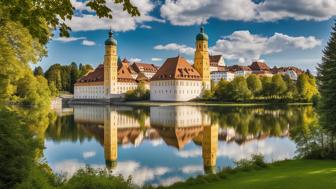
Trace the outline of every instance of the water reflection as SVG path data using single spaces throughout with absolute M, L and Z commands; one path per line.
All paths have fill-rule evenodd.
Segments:
M 167 185 L 194 175 L 213 172 L 219 167 L 228 166 L 233 166 L 235 161 L 243 158 L 247 158 L 256 153 L 262 153 L 268 161 L 286 159 L 294 157 L 296 148 L 295 142 L 289 137 L 296 132 L 296 128 L 306 124 L 313 116 L 311 107 L 297 107 L 275 108 L 268 107 L 238 108 L 225 108 L 186 106 L 149 107 L 144 108 L 117 106 L 74 106 L 72 115 L 68 115 L 58 118 L 55 123 L 49 126 L 46 135 L 46 145 L 45 156 L 54 171 L 71 173 L 87 164 L 97 168 L 107 167 L 117 174 L 127 176 L 132 175 L 134 182 L 141 185 L 147 183 Z

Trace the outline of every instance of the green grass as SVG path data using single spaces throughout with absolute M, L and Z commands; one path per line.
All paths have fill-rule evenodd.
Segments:
M 268 189 L 336 189 L 336 161 L 328 160 L 290 160 L 271 164 L 270 167 L 264 169 L 246 172 L 241 172 L 229 175 L 226 179 L 224 179 L 210 183 L 185 186 L 173 186 L 170 188 L 179 189 L 187 188 L 198 189 Z

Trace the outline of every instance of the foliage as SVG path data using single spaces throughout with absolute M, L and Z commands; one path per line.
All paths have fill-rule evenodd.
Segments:
M 300 75 L 298 81 L 294 81 L 290 79 L 288 75 L 281 75 L 277 74 L 272 77 L 263 77 L 259 78 L 257 75 L 251 74 L 247 78 L 241 77 L 237 77 L 232 81 L 230 82 L 222 80 L 215 86 L 214 91 L 214 96 L 217 100 L 226 101 L 269 101 L 273 101 L 286 102 L 293 101 L 316 102 L 319 98 L 314 76 L 306 74 Z
M 67 91 L 73 93 L 74 91 L 74 85 L 77 80 L 81 77 L 85 75 L 90 71 L 93 70 L 92 66 L 90 65 L 84 65 L 80 64 L 78 68 L 77 63 L 73 62 L 69 65 L 65 65 L 55 64 L 49 67 L 49 69 L 45 72 L 45 76 L 48 81 L 48 82 L 53 95 L 58 94 L 58 91 Z
M 38 105 L 44 105 L 50 103 L 50 92 L 41 76 L 34 76 L 30 68 L 29 63 L 36 63 L 45 52 L 42 46 L 34 39 L 30 36 L 28 30 L 21 25 L 13 22 L 6 22 L 6 24 L 0 26 L 0 44 L 1 48 L 0 55 L 0 77 L 0 101 L 5 102 L 11 102 Z
M 145 84 L 144 82 L 140 82 L 135 90 L 130 90 L 126 92 L 125 97 L 126 100 L 134 101 L 135 100 L 148 100 L 150 98 L 150 94 L 149 90 L 145 88 Z
M 250 99 L 252 97 L 252 93 L 249 89 L 245 78 L 243 77 L 236 77 L 233 81 L 228 84 L 227 89 L 226 89 L 228 94 L 231 98 L 232 100 L 237 101 L 242 101 Z
M 35 68 L 34 71 L 34 76 L 43 76 L 44 75 L 42 67 L 39 66 Z
M 317 95 L 318 95 L 318 90 L 316 86 L 316 82 L 314 77 L 307 74 L 302 74 L 298 77 L 297 86 L 297 87 L 300 98 L 306 101 L 311 101 L 314 96 Z
M 0 3 L 0 21 L 1 25 L 10 22 L 15 22 L 24 26 L 28 30 L 29 34 L 33 38 L 38 40 L 40 44 L 45 45 L 49 40 L 52 35 L 52 30 L 58 27 L 60 32 L 60 36 L 64 36 L 68 37 L 71 28 L 66 25 L 66 20 L 71 20 L 71 19 L 75 12 L 70 0 L 60 0 L 56 1 L 44 0 L 2 0 Z M 106 0 L 91 0 L 86 3 L 86 6 L 93 10 L 99 18 L 104 17 L 112 18 L 112 10 L 106 6 Z M 114 0 L 115 4 L 123 4 L 123 10 L 128 12 L 132 16 L 139 16 L 140 13 L 136 7 L 132 5 L 129 0 Z
M 61 188 L 64 189 L 129 189 L 134 188 L 131 182 L 131 178 L 130 178 L 125 181 L 123 177 L 121 176 L 115 176 L 111 175 L 108 171 L 104 170 L 95 169 L 88 167 L 84 168 L 86 169 L 81 169 L 76 172 L 75 175 L 72 176 L 70 180 L 65 183 Z
M 254 74 L 252 74 L 248 76 L 246 80 L 248 85 L 249 90 L 253 93 L 253 97 L 254 95 L 255 97 L 259 95 L 262 89 L 262 83 L 258 76 Z

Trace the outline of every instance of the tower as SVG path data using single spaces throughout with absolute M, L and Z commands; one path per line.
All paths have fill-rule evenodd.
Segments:
M 196 49 L 194 59 L 194 68 L 198 71 L 201 76 L 204 87 L 206 90 L 210 90 L 210 64 L 208 48 L 208 37 L 206 33 L 204 31 L 204 27 L 202 26 L 201 25 L 200 32 L 196 37 Z
M 117 53 L 117 42 L 113 37 L 112 31 L 109 31 L 109 37 L 105 42 L 105 47 L 104 66 L 104 90 L 105 98 L 110 100 L 111 94 L 116 94 L 117 92 L 117 88 L 116 90 L 117 84 L 117 58 L 118 60 Z
M 113 110 L 112 111 L 108 105 L 104 109 L 104 148 L 106 167 L 109 169 L 113 168 L 116 166 L 118 154 L 118 150 L 117 131 L 117 120 L 118 120 L 117 116 L 117 112 Z
M 212 124 L 214 125 L 207 126 L 203 126 L 203 134 L 202 149 L 202 153 L 204 169 L 206 173 L 214 173 L 216 170 L 217 151 L 218 141 L 218 125 L 216 124 Z

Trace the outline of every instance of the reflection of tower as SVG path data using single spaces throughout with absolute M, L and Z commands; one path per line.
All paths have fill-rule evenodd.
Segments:
M 110 169 L 111 168 L 115 167 L 117 162 L 118 150 L 117 130 L 117 113 L 116 111 L 112 111 L 111 112 L 110 107 L 105 107 L 104 112 L 104 148 L 106 164 L 106 167 Z
M 109 33 L 109 37 L 105 42 L 105 48 L 104 67 L 104 82 L 105 98 L 110 98 L 110 94 L 116 94 L 117 90 L 117 63 L 117 43 L 113 36 L 111 30 Z
M 201 76 L 205 89 L 209 90 L 211 88 L 210 85 L 210 63 L 208 49 L 208 37 L 206 33 L 204 32 L 204 28 L 205 27 L 201 26 L 200 32 L 196 37 L 196 49 L 194 59 L 194 68 L 198 71 Z
M 214 173 L 216 170 L 217 149 L 218 141 L 218 125 L 216 124 L 209 126 L 204 126 L 203 129 L 203 134 L 202 149 L 202 153 L 204 168 L 206 173 Z

